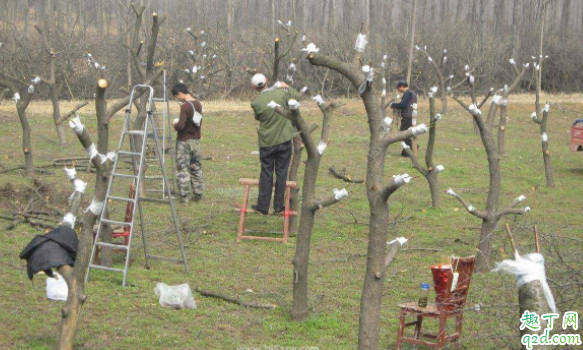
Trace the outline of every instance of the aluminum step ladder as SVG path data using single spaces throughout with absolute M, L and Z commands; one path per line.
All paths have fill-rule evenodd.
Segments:
M 138 84 L 132 90 L 128 107 L 117 150 L 117 156 L 114 162 L 97 230 L 85 279 L 88 280 L 92 269 L 104 270 L 114 272 L 123 273 L 123 280 L 122 285 L 126 286 L 130 257 L 131 246 L 135 227 L 136 208 L 138 208 L 145 256 L 146 268 L 150 268 L 149 260 L 154 259 L 184 264 L 186 272 L 189 272 L 177 214 L 163 161 L 163 155 L 158 152 L 160 148 L 158 134 L 152 111 L 154 90 L 150 85 Z M 169 205 L 182 258 L 178 259 L 151 255 L 148 248 L 146 229 L 144 221 L 142 202 L 151 202 Z M 150 131 L 154 136 L 155 147 L 154 149 L 158 159 L 166 192 L 166 199 L 147 198 L 142 182 L 144 178 L 147 135 Z M 146 111 L 146 117 L 141 130 L 132 130 L 131 106 L 133 106 L 136 91 L 141 89 L 149 90 L 149 96 Z M 125 251 L 125 261 L 123 269 L 104 266 L 93 262 L 97 250 L 102 247 Z M 129 226 L 130 232 L 127 246 L 104 242 L 100 240 L 106 224 L 124 226 Z M 111 220 L 109 206 L 116 202 L 133 203 L 133 213 L 131 222 Z M 136 189 L 134 198 L 112 195 L 112 188 L 117 181 L 123 181 L 122 179 L 130 180 Z M 117 166 L 129 157 L 134 168 L 133 174 L 123 174 Z M 124 141 L 129 141 L 130 150 L 124 149 Z M 136 142 L 141 143 L 138 151 Z

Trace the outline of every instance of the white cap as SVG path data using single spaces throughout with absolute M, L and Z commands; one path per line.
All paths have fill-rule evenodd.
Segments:
M 267 82 L 267 79 L 263 74 L 259 73 L 253 76 L 251 80 L 251 84 L 255 87 L 260 88 L 265 86 Z

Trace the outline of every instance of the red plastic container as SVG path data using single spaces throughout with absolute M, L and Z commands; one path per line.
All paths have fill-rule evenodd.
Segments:
M 573 123 L 571 133 L 570 147 L 570 151 L 574 152 L 576 151 L 583 150 L 583 119 L 578 119 Z
M 433 276 L 434 283 L 434 287 L 436 294 L 436 304 L 439 309 L 452 310 L 455 305 L 451 301 L 451 288 L 452 284 L 453 276 L 451 265 L 432 265 L 431 268 Z

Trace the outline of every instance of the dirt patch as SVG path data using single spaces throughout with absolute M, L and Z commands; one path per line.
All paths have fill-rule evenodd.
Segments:
M 24 211 L 27 209 L 41 212 L 56 211 L 53 208 L 64 211 L 68 205 L 68 196 L 65 192 L 61 191 L 50 185 L 39 180 L 35 180 L 31 185 L 25 185 L 17 187 L 10 183 L 6 184 L 0 188 L 0 210 L 4 211 L 15 212 L 17 207 L 19 211 Z

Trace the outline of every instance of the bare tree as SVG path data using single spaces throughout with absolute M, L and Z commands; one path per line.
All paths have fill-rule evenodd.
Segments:
M 534 59 L 538 61 L 538 63 L 534 62 L 534 69 L 536 92 L 535 113 L 533 113 L 532 118 L 534 122 L 540 125 L 543 158 L 546 181 L 546 185 L 550 188 L 554 188 L 555 186 L 553 175 L 551 159 L 551 154 L 549 148 L 547 128 L 547 123 L 550 107 L 548 103 L 541 109 L 540 97 L 542 82 L 542 75 L 543 63 L 548 57 L 543 55 L 544 33 L 544 27 L 546 14 L 549 1 L 547 0 L 542 3 L 541 16 L 539 20 L 540 39 L 539 46 L 539 57 Z
M 414 57 L 415 35 L 416 31 L 417 11 L 417 0 L 412 0 L 412 9 L 410 18 L 411 22 L 410 41 L 409 54 L 407 70 L 406 80 L 409 85 L 411 81 L 411 75 Z
M 454 76 L 452 75 L 448 77 L 444 76 L 443 70 L 448 59 L 447 56 L 447 49 L 444 48 L 442 58 L 437 62 L 434 58 L 430 56 L 427 50 L 426 46 L 421 47 L 416 45 L 416 49 L 426 58 L 428 62 L 433 68 L 436 74 L 437 79 L 439 86 L 439 92 L 442 105 L 440 113 L 443 115 L 447 113 L 447 91 L 448 83 L 450 83 Z
M 333 110 L 339 106 L 335 103 L 327 104 L 321 97 L 317 96 L 319 107 L 323 114 L 321 139 L 317 145 L 311 134 L 311 128 L 306 122 L 301 115 L 298 102 L 294 100 L 288 101 L 289 111 L 276 106 L 276 111 L 284 117 L 290 120 L 299 133 L 307 152 L 308 157 L 306 161 L 302 191 L 302 204 L 297 243 L 295 256 L 292 261 L 294 267 L 293 276 L 293 297 L 291 313 L 292 319 L 298 321 L 306 319 L 308 315 L 308 269 L 311 238 L 316 212 L 321 209 L 336 203 L 349 194 L 344 190 L 334 190 L 334 195 L 327 198 L 317 199 L 315 195 L 316 183 L 321 159 L 329 141 L 330 126 Z
M 444 170 L 443 165 L 435 165 L 433 159 L 433 154 L 436 136 L 437 122 L 441 118 L 441 114 L 435 112 L 435 101 L 434 92 L 430 92 L 429 96 L 430 116 L 430 125 L 428 143 L 425 155 L 425 159 L 426 169 L 419 162 L 417 157 L 406 143 L 402 142 L 403 149 L 412 161 L 412 166 L 427 179 L 429 185 L 432 201 L 432 205 L 435 209 L 440 206 L 440 196 L 438 174 Z
M 367 255 L 367 264 L 362 296 L 359 321 L 359 349 L 378 349 L 381 304 L 383 289 L 383 283 L 387 268 L 396 252 L 392 249 L 386 253 L 389 219 L 388 200 L 391 194 L 404 184 L 410 182 L 411 177 L 406 174 L 396 176 L 388 184 L 384 183 L 384 174 L 387 148 L 393 143 L 400 142 L 408 138 L 428 131 L 426 125 L 420 125 L 405 131 L 390 134 L 382 117 L 382 110 L 374 87 L 371 67 L 360 67 L 354 63 L 346 63 L 325 55 L 313 51 L 306 56 L 312 65 L 326 67 L 339 73 L 350 81 L 355 88 L 359 89 L 359 94 L 363 101 L 367 113 L 370 135 L 366 180 L 368 201 L 370 210 L 369 235 L 369 241 Z
M 499 210 L 499 201 L 501 189 L 500 158 L 497 147 L 492 134 L 492 130 L 484 119 L 481 111 L 476 103 L 475 97 L 472 93 L 472 104 L 468 107 L 458 96 L 453 97 L 464 109 L 470 113 L 474 120 L 480 133 L 480 136 L 487 155 L 489 174 L 489 188 L 485 211 L 479 210 L 465 200 L 451 189 L 446 192 L 457 198 L 469 213 L 481 219 L 482 223 L 480 232 L 477 258 L 476 265 L 476 271 L 483 272 L 487 271 L 492 267 L 490 262 L 492 251 L 491 246 L 494 232 L 499 222 L 504 216 L 511 215 L 521 215 L 529 211 L 529 207 L 518 209 L 514 208 L 526 198 L 523 195 L 517 198 L 507 207 L 503 209 Z M 496 108 L 497 103 L 500 103 L 501 97 L 494 98 L 490 104 L 490 111 Z M 526 67 L 522 71 L 511 86 L 517 85 L 519 80 L 523 77 Z M 474 84 L 473 79 L 468 79 L 469 83 Z M 505 90 L 511 90 L 512 88 L 505 87 Z M 488 118 L 493 114 L 489 111 Z

